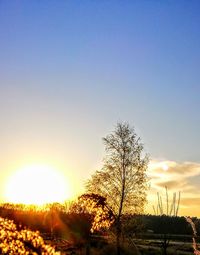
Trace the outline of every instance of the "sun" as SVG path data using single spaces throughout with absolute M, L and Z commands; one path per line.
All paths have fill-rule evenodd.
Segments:
M 168 171 L 169 167 L 168 165 L 164 164 L 163 163 L 162 168 L 164 171 Z
M 70 187 L 65 178 L 62 174 L 49 166 L 39 165 L 31 165 L 33 166 L 28 166 L 21 169 L 15 172 L 10 178 L 6 186 L 5 194 L 7 202 L 28 204 L 32 204 L 41 205 L 47 203 L 58 202 L 63 203 L 66 199 L 70 198 L 71 194 Z

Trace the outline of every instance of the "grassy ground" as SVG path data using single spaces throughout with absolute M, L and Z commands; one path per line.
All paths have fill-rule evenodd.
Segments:
M 161 255 L 162 253 L 161 246 L 161 242 L 158 240 L 145 240 L 138 239 L 134 240 L 141 254 L 142 255 Z M 171 241 L 168 248 L 167 249 L 167 254 L 172 255 L 192 255 L 193 253 L 192 243 L 190 242 Z
M 135 239 L 131 241 L 128 239 L 124 241 L 122 251 L 122 255 L 162 255 L 161 244 L 159 240 L 153 240 Z M 91 242 L 90 249 L 90 255 L 116 255 L 116 251 L 115 247 L 114 240 L 110 239 L 103 240 L 103 238 L 99 238 L 101 239 Z M 65 240 L 59 239 L 56 240 L 47 240 L 51 245 L 56 246 L 57 250 L 61 251 L 63 255 L 86 255 L 86 245 L 75 246 Z M 186 242 L 182 242 L 174 241 L 170 243 L 170 244 L 167 250 L 167 255 L 193 255 L 192 243 Z M 136 244 L 137 250 L 135 247 Z

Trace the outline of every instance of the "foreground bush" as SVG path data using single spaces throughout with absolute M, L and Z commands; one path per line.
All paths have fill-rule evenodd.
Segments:
M 0 254 L 21 254 L 26 255 L 33 254 L 38 255 L 36 254 L 49 255 L 59 255 L 60 253 L 55 251 L 55 250 L 52 246 L 45 244 L 43 239 L 40 235 L 38 231 L 32 231 L 24 229 L 21 229 L 17 228 L 16 224 L 11 220 L 5 219 L 0 217 Z

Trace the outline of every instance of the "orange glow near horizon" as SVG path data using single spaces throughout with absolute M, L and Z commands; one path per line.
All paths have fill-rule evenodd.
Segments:
M 65 177 L 58 171 L 48 166 L 40 165 L 31 165 L 33 166 L 28 166 L 18 170 L 10 177 L 6 186 L 5 193 L 6 202 L 28 204 L 33 204 L 40 205 L 48 203 L 58 202 L 61 203 L 68 199 L 72 197 L 70 186 Z

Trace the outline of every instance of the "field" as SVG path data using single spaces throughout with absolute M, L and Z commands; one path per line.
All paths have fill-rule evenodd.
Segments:
M 68 208 L 68 212 L 58 204 L 45 209 L 33 207 L 25 207 L 21 205 L 14 205 L 8 204 L 0 207 L 0 238 L 1 242 L 0 247 L 1 254 L 43 254 L 90 255 L 108 255 L 116 254 L 115 237 L 112 230 L 100 231 L 95 231 L 91 233 L 92 222 L 94 218 L 83 212 L 79 213 L 75 212 Z M 162 248 L 165 243 L 169 241 L 166 254 L 171 255 L 193 255 L 192 238 L 191 234 L 183 235 L 171 234 L 166 237 L 162 234 L 148 233 L 129 235 L 132 233 L 128 231 L 123 237 L 122 246 L 122 255 L 158 255 L 164 254 Z M 159 216 L 157 220 L 159 223 Z
M 134 239 L 135 243 L 137 246 L 139 250 L 141 255 L 157 255 L 162 254 L 161 250 L 162 244 L 160 240 L 152 240 Z M 167 250 L 167 254 L 172 255 L 192 255 L 193 253 L 192 242 L 176 241 L 171 241 L 169 246 Z
M 124 239 L 124 252 L 123 254 L 127 255 L 131 254 L 140 255 L 159 255 L 163 254 L 161 248 L 163 243 L 159 240 L 131 239 Z M 101 236 L 92 236 L 90 242 L 90 254 L 99 255 L 108 254 L 116 254 L 115 250 L 114 241 L 111 236 L 111 238 Z M 69 254 L 86 255 L 86 247 L 83 245 L 78 246 L 65 240 L 66 239 L 59 238 L 51 240 L 50 238 L 44 237 L 45 241 L 49 244 L 54 247 L 63 254 Z M 191 255 L 195 253 L 193 253 L 192 242 L 176 241 L 171 241 L 169 246 L 167 250 L 167 255 Z

